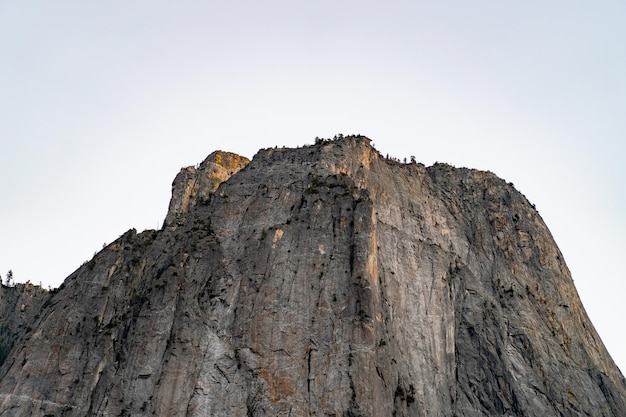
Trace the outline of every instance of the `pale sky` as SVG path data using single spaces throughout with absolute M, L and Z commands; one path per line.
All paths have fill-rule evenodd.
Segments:
M 482 1 L 186 1 L 0 1 L 0 275 L 12 269 L 16 281 L 55 287 L 93 254 L 131 228 L 139 230 L 159 228 L 167 211 L 171 183 L 180 168 L 198 163 L 214 150 L 232 151 L 250 158 L 262 147 L 310 145 L 316 136 L 331 137 L 337 133 L 367 135 L 384 156 L 415 158 L 428 166 L 436 161 L 491 171 L 514 184 L 538 209 L 564 255 L 589 316 L 621 370 L 626 370 L 625 296 L 626 288 L 626 198 L 623 193 L 626 169 L 626 4 L 622 0 Z

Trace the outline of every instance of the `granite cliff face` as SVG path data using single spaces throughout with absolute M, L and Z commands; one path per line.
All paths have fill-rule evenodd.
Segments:
M 34 320 L 38 317 L 42 306 L 49 296 L 48 292 L 39 286 L 26 283 L 13 286 L 0 285 L 0 366 L 4 362 L 21 334 L 31 330 L 29 327 Z
M 0 416 L 496 416 L 626 416 L 626 384 L 587 317 L 562 256 L 540 216 L 523 195 L 492 173 L 437 165 L 404 164 L 382 157 L 364 137 L 350 137 L 296 149 L 263 149 L 250 161 L 218 151 L 196 168 L 183 169 L 174 182 L 172 202 L 162 230 L 139 233 L 130 230 L 67 278 L 63 286 L 42 303 L 0 367 Z

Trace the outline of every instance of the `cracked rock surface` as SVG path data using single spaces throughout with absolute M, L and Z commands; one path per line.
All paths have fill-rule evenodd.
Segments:
M 336 416 L 626 416 L 626 384 L 584 311 L 561 253 L 540 216 L 522 194 L 492 173 L 437 164 L 428 168 L 416 163 L 403 164 L 383 157 L 359 135 L 295 149 L 263 149 L 251 160 L 217 151 L 196 168 L 184 168 L 174 182 L 169 214 L 161 231 L 127 232 L 67 278 L 62 287 L 50 294 L 10 350 L 0 368 L 0 416 Z

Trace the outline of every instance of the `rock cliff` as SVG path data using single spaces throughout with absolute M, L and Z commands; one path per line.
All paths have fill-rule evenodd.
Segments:
M 28 283 L 24 284 L 17 284 L 13 286 L 0 285 L 0 366 L 9 354 L 20 335 L 33 330 L 30 327 L 35 319 L 39 318 L 40 311 L 42 306 L 49 296 L 48 292 L 39 286 Z
M 8 353 L 0 369 L 0 416 L 430 416 L 626 416 L 626 383 L 591 324 L 578 297 L 565 262 L 543 220 L 523 195 L 492 173 L 437 164 L 428 168 L 416 163 L 404 164 L 382 157 L 363 136 L 324 141 L 298 149 L 263 149 L 251 160 L 218 151 L 197 167 L 183 169 L 174 182 L 172 201 L 162 230 L 126 233 L 67 278 L 62 287 L 47 297 Z

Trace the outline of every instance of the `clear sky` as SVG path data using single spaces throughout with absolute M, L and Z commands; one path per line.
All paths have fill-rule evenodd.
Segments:
M 381 153 L 400 158 L 413 156 L 428 166 L 436 161 L 491 171 L 511 182 L 535 204 L 563 252 L 588 313 L 619 367 L 626 371 L 626 269 L 622 263 L 626 255 L 626 155 L 626 4 L 622 0 L 514 1 L 491 0 L 411 1 L 155 1 L 20 1 L 0 0 L 0 275 L 12 268 L 15 279 L 54 287 L 103 246 L 133 227 L 139 231 L 160 227 L 167 211 L 171 183 L 180 168 L 198 163 L 216 149 L 252 157 L 260 147 L 303 145 L 338 133 L 367 135 Z

